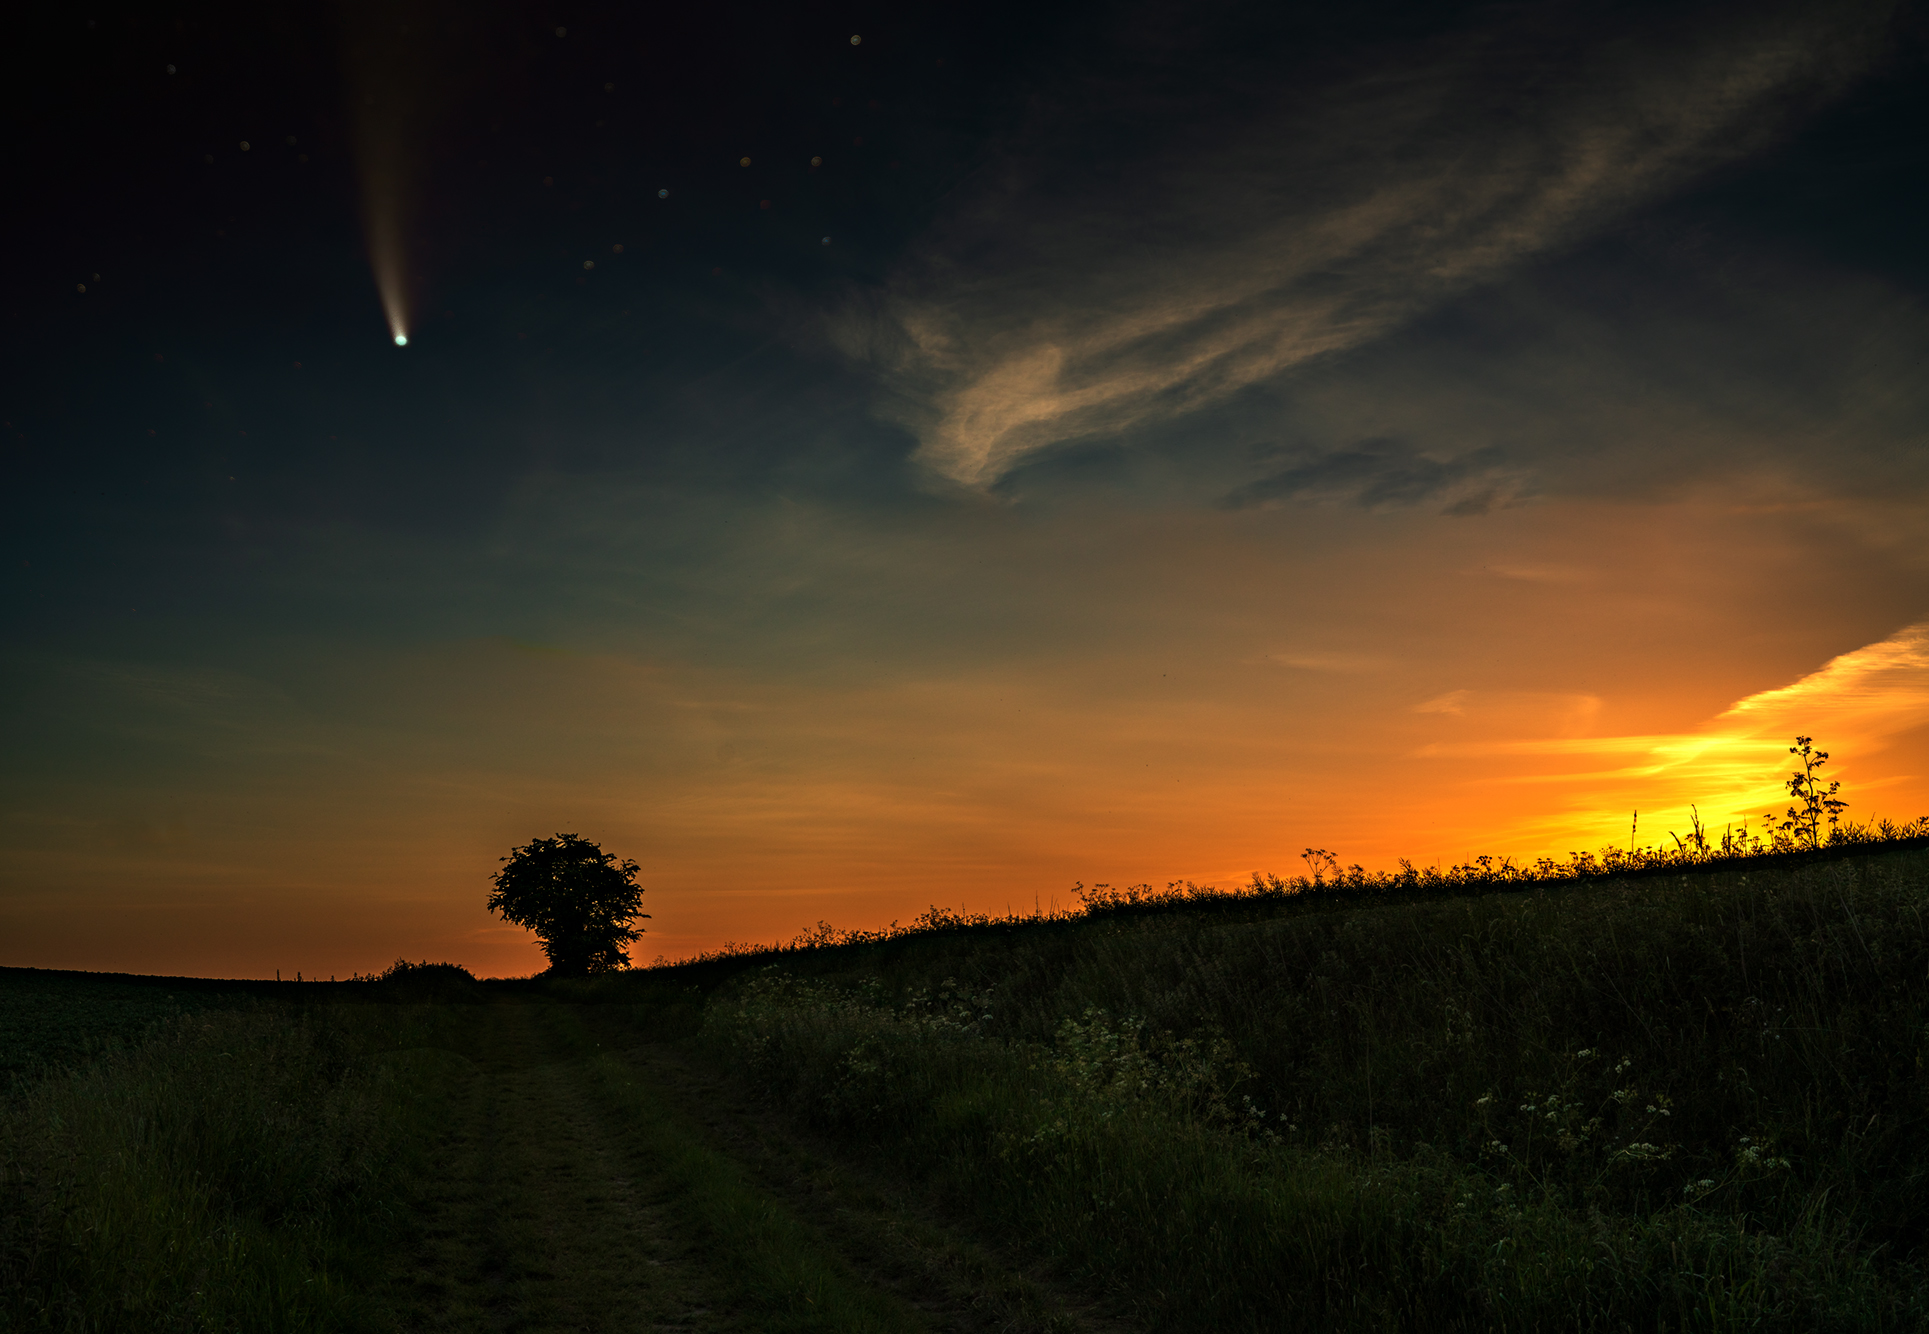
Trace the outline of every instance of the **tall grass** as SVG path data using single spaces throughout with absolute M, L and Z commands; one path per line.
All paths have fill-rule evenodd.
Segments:
M 422 1044 L 434 1020 L 420 1007 L 330 1005 L 304 1010 L 259 1006 L 177 1017 L 147 1041 L 38 1080 L 0 1107 L 0 1330 L 199 1330 L 298 1331 L 360 1327 L 371 1320 L 353 1281 L 370 1243 L 395 1224 L 398 1193 L 429 1110 L 421 1055 L 402 1050 Z
M 1395 872 L 1343 865 L 1327 849 L 1305 849 L 1306 874 L 1291 876 L 1253 872 L 1247 881 L 1223 885 L 1173 881 L 1160 888 L 1150 884 L 1073 886 L 1073 906 L 998 916 L 933 905 L 908 924 L 897 922 L 875 929 L 839 929 L 825 921 L 785 943 L 728 942 L 716 949 L 676 961 L 658 955 L 650 968 L 705 973 L 704 965 L 721 965 L 727 975 L 748 961 L 772 961 L 795 954 L 976 929 L 1000 931 L 1013 927 L 1184 908 L 1243 912 L 1367 900 L 1403 900 L 1485 894 L 1499 888 L 1568 887 L 1582 882 L 1660 877 L 1692 872 L 1785 868 L 1929 847 L 1929 815 L 1900 823 L 1885 819 L 1837 824 L 1803 833 L 1794 807 L 1779 825 L 1766 816 L 1759 832 L 1744 823 L 1714 836 L 1696 818 L 1687 838 L 1669 834 L 1673 844 L 1618 846 L 1519 863 L 1513 857 L 1484 855 L 1446 867 L 1419 867 L 1404 858 Z
M 1929 1229 L 1929 852 L 1902 850 L 1831 860 L 1794 858 L 1441 897 L 1248 900 L 1233 914 L 1221 899 L 1116 905 L 1080 919 L 920 932 L 863 944 L 796 950 L 725 983 L 706 1008 L 703 1041 L 773 1100 L 869 1155 L 926 1179 L 991 1232 L 1043 1251 L 1140 1320 L 1170 1329 L 1919 1329 L 1929 1322 L 1923 1255 Z M 697 967 L 631 980 L 670 999 Z

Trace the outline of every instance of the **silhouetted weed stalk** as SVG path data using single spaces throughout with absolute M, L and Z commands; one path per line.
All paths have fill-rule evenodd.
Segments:
M 702 1041 L 781 1107 L 930 1185 L 991 1232 L 1056 1262 L 1141 1322 L 1168 1329 L 1919 1329 L 1929 1325 L 1929 914 L 1925 823 L 1865 828 L 1835 822 L 1805 738 L 1796 811 L 1765 837 L 1685 840 L 1672 851 L 1613 852 L 1524 868 L 1484 859 L 1448 872 L 1373 875 L 1309 849 L 1307 877 L 1260 878 L 1231 896 L 1184 886 L 1091 893 L 1078 913 L 984 920 L 935 911 L 908 931 L 831 933 L 764 955 L 643 973 L 639 988 L 710 979 Z

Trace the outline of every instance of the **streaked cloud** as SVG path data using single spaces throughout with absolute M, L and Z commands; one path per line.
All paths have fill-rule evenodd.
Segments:
M 1839 656 L 1787 687 L 1755 694 L 1737 703 L 1718 720 L 1743 727 L 1781 727 L 1803 720 L 1849 725 L 1876 736 L 1929 722 L 1929 621 L 1907 627 L 1884 640 Z
M 1332 651 L 1292 650 L 1268 654 L 1268 660 L 1282 666 L 1308 671 L 1351 675 L 1383 671 L 1390 665 L 1391 660 L 1384 655 L 1356 652 Z
M 1467 702 L 1473 693 L 1463 689 L 1448 692 L 1413 706 L 1415 713 L 1438 713 L 1459 716 L 1465 714 Z
M 1588 571 L 1577 567 L 1547 564 L 1507 563 L 1496 563 L 1483 566 L 1484 571 L 1506 579 L 1534 584 L 1567 585 L 1585 582 L 1591 577 Z
M 1206 136 L 1216 147 L 1155 154 L 1082 192 L 997 190 L 936 233 L 925 265 L 905 273 L 881 309 L 843 320 L 838 337 L 848 352 L 885 363 L 890 393 L 882 410 L 916 432 L 918 461 L 949 482 L 982 489 L 1054 445 L 1105 438 L 1210 406 L 1308 363 L 1377 339 L 1448 298 L 1580 236 L 1707 169 L 1762 147 L 1797 113 L 1851 81 L 1879 50 L 1888 10 L 1881 6 L 1811 8 L 1753 16 L 1749 26 L 1669 31 L 1670 51 L 1605 42 L 1552 69 L 1513 67 L 1508 29 L 1474 32 L 1348 85 L 1298 90 Z M 1343 493 L 1366 505 L 1438 503 L 1471 514 L 1522 496 L 1525 488 L 1496 455 L 1407 454 L 1381 446 L 1299 461 L 1228 496 L 1231 505 Z
M 1438 505 L 1443 513 L 1466 516 L 1523 502 L 1531 493 L 1531 482 L 1496 449 L 1487 448 L 1445 461 L 1432 458 L 1395 440 L 1372 440 L 1354 448 L 1324 453 L 1305 449 L 1292 464 L 1232 490 L 1220 503 L 1225 508 L 1238 509 L 1304 498 L 1342 500 L 1370 509 Z

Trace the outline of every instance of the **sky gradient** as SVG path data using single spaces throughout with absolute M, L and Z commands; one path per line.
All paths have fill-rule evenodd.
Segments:
M 932 903 L 995 912 L 1070 903 L 1073 885 L 1294 874 L 1308 845 L 1369 866 L 1551 853 L 1644 841 L 1776 810 L 1789 739 L 1813 734 L 1860 817 L 1929 814 L 1929 191 L 1922 15 L 1904 6 L 1389 6 L 739 7 L 670 16 L 615 9 L 405 3 L 280 16 L 233 8 L 51 14 L 16 56 L 7 275 L 4 720 L 0 722 L 0 964 L 239 976 L 367 972 L 405 955 L 511 976 L 542 966 L 532 939 L 483 912 L 489 876 L 513 844 L 568 830 L 642 863 L 649 923 L 637 959 L 914 917 Z

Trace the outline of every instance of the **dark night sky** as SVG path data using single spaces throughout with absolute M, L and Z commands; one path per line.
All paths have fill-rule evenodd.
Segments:
M 570 828 L 645 862 L 662 949 L 907 917 L 936 899 L 994 908 L 1093 879 L 1243 878 L 1317 842 L 1363 860 L 1557 850 L 1625 826 L 1629 805 L 1760 814 L 1781 730 L 1826 731 L 1870 813 L 1929 805 L 1929 406 L 1923 16 L 1887 5 L 496 7 L 410 4 L 282 12 L 251 7 L 45 12 L 21 23 L 8 76 L 4 737 L 0 963 L 196 971 L 348 970 L 426 951 L 509 972 L 534 966 L 525 940 L 481 915 L 482 881 L 511 842 Z M 393 346 L 377 276 L 387 254 L 410 342 Z

